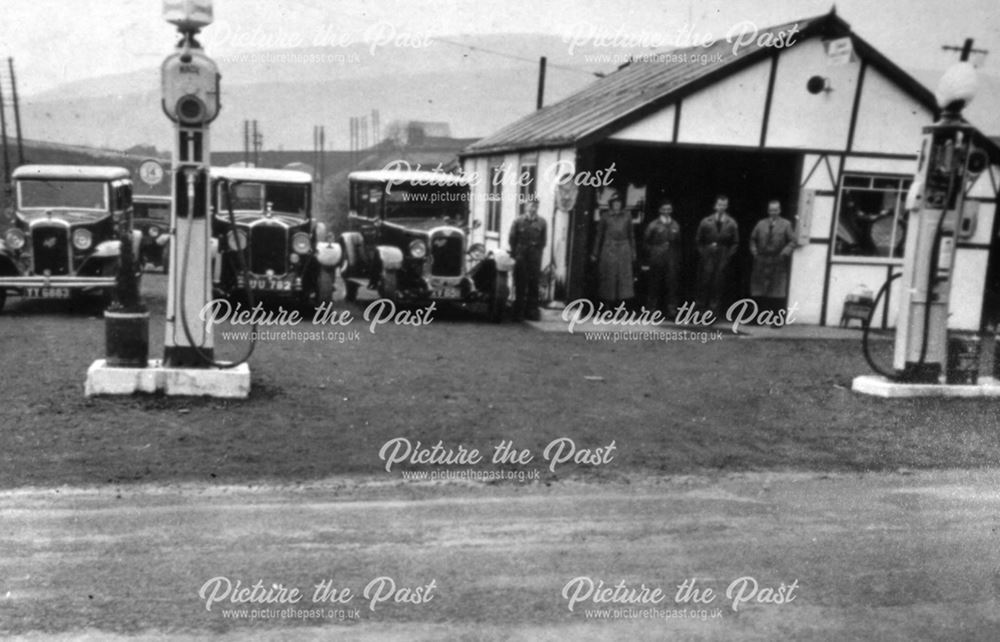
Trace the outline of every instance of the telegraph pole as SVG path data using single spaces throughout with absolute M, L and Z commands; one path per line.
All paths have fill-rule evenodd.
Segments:
M 322 208 L 325 204 L 324 186 L 325 166 L 325 126 L 321 125 L 319 129 L 319 171 L 318 190 L 320 213 L 322 213 Z
M 323 178 L 325 174 L 325 126 L 319 125 L 314 125 L 313 132 L 313 168 L 314 184 L 316 187 L 315 202 L 317 211 L 322 211 L 323 193 Z
M 352 166 L 356 164 L 356 156 L 358 135 L 357 128 L 357 117 L 350 117 L 349 121 L 350 133 L 350 142 L 351 162 Z
M 252 122 L 253 138 L 252 137 L 253 150 L 253 160 L 255 168 L 260 166 L 259 155 L 262 145 L 262 135 L 258 129 L 258 122 L 255 118 Z
M 948 45 L 942 46 L 942 49 L 948 51 L 956 51 L 960 52 L 960 60 L 964 62 L 968 61 L 972 53 L 982 54 L 984 57 L 990 52 L 987 50 L 973 48 L 974 40 L 971 38 L 966 38 L 962 46 L 961 47 Z
M 22 137 L 21 123 L 19 109 L 19 102 L 16 85 L 16 81 L 14 67 L 12 58 L 8 56 L 8 63 L 11 89 L 15 122 L 15 126 L 17 139 L 18 159 L 18 165 L 24 164 L 23 142 Z
M 9 190 L 11 173 L 10 169 L 8 149 L 8 142 L 6 126 L 5 105 L 2 89 L 2 83 L 0 83 L 0 138 L 2 138 L 3 152 L 3 163 L 4 167 L 3 174 L 3 185 L 5 190 Z
M 539 63 L 539 70 L 538 85 L 536 105 L 536 110 L 542 109 L 544 101 L 544 94 L 547 59 L 545 56 L 541 56 Z

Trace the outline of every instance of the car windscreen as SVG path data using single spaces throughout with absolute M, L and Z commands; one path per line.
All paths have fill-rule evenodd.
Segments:
M 237 211 L 255 211 L 264 212 L 266 203 L 271 202 L 273 211 L 305 218 L 307 213 L 310 186 L 306 184 L 266 183 L 236 183 L 231 186 L 232 198 L 232 210 Z M 223 186 L 221 193 L 222 210 L 224 214 L 229 208 L 229 192 Z
M 18 184 L 19 207 L 23 209 L 38 208 L 52 208 L 87 209 L 108 211 L 106 183 L 96 181 L 62 180 L 20 180 Z
M 385 218 L 448 218 L 454 220 L 464 220 L 468 210 L 470 189 L 466 186 L 443 186 L 439 185 L 425 186 L 404 185 L 392 187 L 385 195 Z

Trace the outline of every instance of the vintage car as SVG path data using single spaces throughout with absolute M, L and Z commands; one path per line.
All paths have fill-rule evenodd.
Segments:
M 26 297 L 69 299 L 73 295 L 95 293 L 110 299 L 120 264 L 121 240 L 127 237 L 134 255 L 138 250 L 139 234 L 132 231 L 132 184 L 128 170 L 117 167 L 46 165 L 24 165 L 14 170 L 14 209 L 12 220 L 6 221 L 0 246 L 0 308 L 9 292 Z
M 483 245 L 468 241 L 472 229 L 469 224 L 470 186 L 466 177 L 438 172 L 377 170 L 352 172 L 348 177 L 350 206 L 347 231 L 341 235 L 346 265 L 342 268 L 347 300 L 355 300 L 361 286 L 377 290 L 380 296 L 402 303 L 438 302 L 465 304 L 483 304 L 490 319 L 498 322 L 502 320 L 509 295 L 508 277 L 514 261 L 502 251 L 487 254 Z
M 213 222 L 212 233 L 217 242 L 219 255 L 215 262 L 214 275 L 216 286 L 225 297 L 242 299 L 248 285 L 255 299 L 280 299 L 313 306 L 332 301 L 336 271 L 342 256 L 340 245 L 327 239 L 327 226 L 311 218 L 312 178 L 307 172 L 289 170 L 235 167 L 212 167 L 211 173 Z
M 171 198 L 166 196 L 142 195 L 133 197 L 134 210 L 133 223 L 134 228 L 142 234 L 139 255 L 139 265 L 143 267 L 149 265 L 167 272 L 169 257 L 168 247 L 171 210 Z

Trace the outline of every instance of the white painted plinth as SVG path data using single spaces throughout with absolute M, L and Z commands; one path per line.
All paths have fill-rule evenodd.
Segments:
M 886 398 L 950 397 L 975 398 L 985 397 L 1000 398 L 1000 381 L 991 377 L 979 377 L 979 383 L 975 385 L 919 384 L 894 382 L 882 376 L 874 375 L 864 375 L 853 378 L 852 390 L 864 394 Z
M 85 389 L 85 396 L 106 395 L 130 395 L 138 392 L 151 393 L 162 392 L 171 396 L 206 396 L 224 398 L 247 398 L 250 391 L 250 367 L 245 363 L 229 369 L 209 368 L 169 368 L 163 366 L 161 360 L 150 360 L 147 368 L 110 367 L 104 359 L 99 359 L 88 368 Z

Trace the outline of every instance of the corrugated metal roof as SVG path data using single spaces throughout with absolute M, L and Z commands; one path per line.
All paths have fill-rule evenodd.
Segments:
M 472 144 L 464 150 L 463 155 L 480 155 L 502 151 L 571 145 L 613 126 L 630 117 L 640 116 L 650 108 L 658 108 L 704 85 L 731 74 L 767 56 L 775 48 L 759 46 L 759 42 L 767 42 L 766 34 L 773 36 L 796 29 L 796 43 L 817 34 L 830 35 L 845 35 L 851 32 L 849 25 L 832 13 L 761 29 L 755 41 L 735 51 L 733 43 L 723 38 L 708 47 L 692 47 L 668 51 L 635 60 L 570 97 L 533 113 Z M 854 35 L 856 48 L 875 57 L 880 66 L 889 67 L 891 72 L 903 75 L 911 89 L 918 92 L 924 102 L 934 100 L 927 90 Z M 691 63 L 692 57 L 706 62 Z

